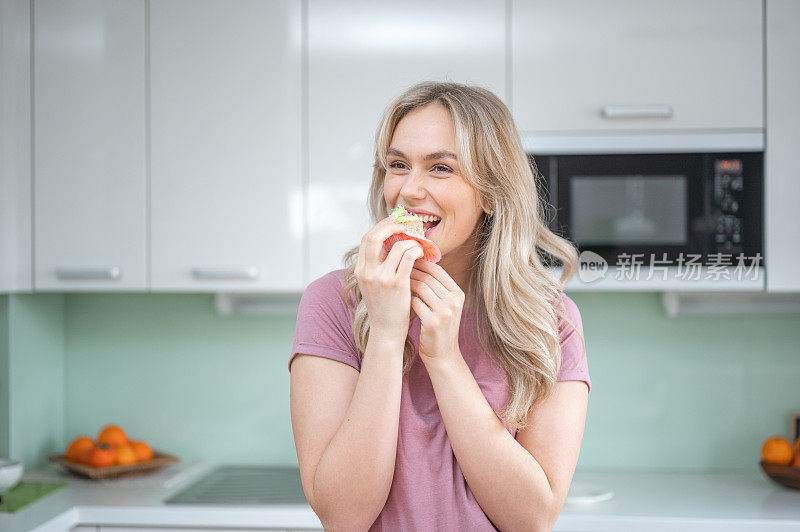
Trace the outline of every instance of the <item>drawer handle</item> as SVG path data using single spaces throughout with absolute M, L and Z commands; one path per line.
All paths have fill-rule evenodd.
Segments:
M 60 267 L 55 270 L 57 278 L 63 280 L 117 280 L 121 279 L 122 273 L 120 267 L 98 268 L 80 268 Z
M 611 119 L 622 118 L 670 118 L 673 114 L 673 108 L 669 105 L 658 105 L 607 105 L 601 108 L 601 115 L 605 118 Z
M 193 278 L 207 280 L 256 280 L 259 276 L 259 268 L 254 266 L 249 266 L 245 267 L 204 268 L 195 268 L 192 270 Z

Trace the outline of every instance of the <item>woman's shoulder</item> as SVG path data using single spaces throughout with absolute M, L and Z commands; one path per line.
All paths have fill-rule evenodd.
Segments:
M 292 361 L 297 354 L 310 354 L 338 360 L 360 370 L 360 356 L 352 334 L 353 314 L 345 304 L 343 290 L 344 270 L 335 270 L 319 277 L 307 285 L 300 301 L 294 340 L 289 363 L 290 372 Z
M 560 293 L 562 305 L 558 309 L 559 313 L 558 324 L 558 329 L 562 336 L 562 341 L 565 339 L 564 336 L 574 329 L 564 317 L 565 315 L 575 328 L 582 333 L 582 321 L 581 314 L 577 305 L 565 292 Z
M 562 359 L 557 380 L 582 380 L 586 382 L 590 391 L 592 386 L 588 371 L 588 361 L 586 357 L 586 350 L 581 315 L 575 302 L 567 294 L 561 293 L 561 298 L 564 307 L 559 311 L 565 315 L 571 323 L 567 322 L 563 317 L 559 317 L 559 332 L 562 350 Z
M 345 274 L 345 269 L 337 269 L 326 273 L 317 278 L 307 285 L 304 291 L 302 298 L 308 301 L 327 302 L 328 304 L 345 306 L 344 296 Z
M 321 291 L 326 292 L 330 292 L 342 288 L 344 284 L 345 269 L 339 269 L 330 271 L 318 277 L 308 284 L 305 291 L 312 291 L 317 292 Z
M 561 299 L 563 303 L 563 308 L 566 312 L 567 316 L 571 319 L 580 319 L 580 312 L 576 304 L 566 293 L 562 292 L 561 294 Z

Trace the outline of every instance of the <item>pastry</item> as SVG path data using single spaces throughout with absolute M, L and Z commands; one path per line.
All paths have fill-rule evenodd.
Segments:
M 396 233 L 384 241 L 384 247 L 388 253 L 395 242 L 409 239 L 417 241 L 422 245 L 423 251 L 423 259 L 436 264 L 441 259 L 442 255 L 436 243 L 426 237 L 422 220 L 418 215 L 408 212 L 402 205 L 398 205 L 389 215 L 395 218 L 396 222 L 404 226 L 405 230 L 401 233 Z

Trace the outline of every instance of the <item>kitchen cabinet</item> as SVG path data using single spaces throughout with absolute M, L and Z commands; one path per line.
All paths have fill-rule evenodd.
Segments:
M 566 503 L 553 529 L 557 531 L 603 531 L 616 530 L 657 531 L 673 530 L 704 532 L 711 530 L 740 531 L 800 530 L 800 495 L 792 490 L 781 490 L 759 471 L 652 471 L 646 474 L 634 471 L 584 471 L 579 467 L 572 480 L 573 484 L 604 486 L 614 490 L 614 498 L 605 507 Z M 174 490 L 162 486 L 130 490 L 99 483 L 77 482 L 69 484 L 62 492 L 37 503 L 37 510 L 21 523 L 17 516 L 0 514 L 0 530 L 19 532 L 31 530 L 78 530 L 82 532 L 152 532 L 208 530 L 234 531 L 283 530 L 290 532 L 306 532 L 323 529 L 309 505 L 253 505 L 246 508 L 211 504 L 164 506 L 163 500 Z
M 797 273 L 797 265 L 800 261 L 800 218 L 797 207 L 797 199 L 800 195 L 800 172 L 796 160 L 797 149 L 800 144 L 800 62 L 800 3 L 793 0 L 766 0 L 766 60 L 767 122 L 766 133 L 768 140 L 765 152 L 765 260 L 767 292 L 800 292 L 800 277 Z
M 600 2 L 573 0 L 554 2 L 547 0 L 511 0 L 512 110 L 520 131 L 528 134 L 610 132 L 641 130 L 671 131 L 712 129 L 745 131 L 763 129 L 763 0 L 678 0 L 674 2 L 611 0 Z
M 301 93 L 302 2 L 292 1 L 162 0 L 150 3 L 150 121 L 151 155 L 150 179 L 151 251 L 152 291 L 296 291 L 302 288 L 303 252 L 302 130 Z
M 168 532 L 185 531 L 186 527 L 127 527 L 105 526 L 96 526 L 96 532 Z M 285 529 L 267 528 L 214 528 L 213 532 L 292 532 Z
M 94 527 L 80 526 L 72 529 L 73 532 L 170 532 L 174 532 L 187 529 L 183 527 L 127 527 L 105 526 Z M 213 528 L 214 532 L 313 532 L 322 531 L 322 528 L 316 529 L 287 529 L 265 528 Z
M 38 0 L 34 3 L 33 84 L 34 177 L 33 181 L 34 217 L 33 243 L 35 291 L 106 290 L 142 290 L 146 288 L 147 206 L 145 103 L 145 3 L 141 0 L 63 2 L 56 0 Z
M 30 60 L 30 7 L 23 2 L 12 2 L 2 1 L 0 5 L 0 34 L 2 41 L 0 50 L 0 293 L 7 293 L 32 290 L 33 286 L 31 272 L 32 260 L 31 185 Z
M 367 195 L 372 175 L 375 132 L 384 109 L 409 86 L 422 80 L 446 80 L 483 85 L 504 100 L 506 95 L 505 2 L 494 0 L 489 2 L 448 0 L 434 3 L 418 0 L 403 3 L 401 10 L 396 2 L 367 0 L 340 2 L 332 0 L 309 0 L 308 5 L 308 209 L 309 268 L 305 280 L 305 285 L 327 272 L 343 267 L 342 256 L 348 249 L 358 246 L 364 233 L 372 227 L 367 206 Z

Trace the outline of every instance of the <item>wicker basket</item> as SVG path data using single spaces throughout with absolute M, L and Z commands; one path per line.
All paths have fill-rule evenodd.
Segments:
M 772 480 L 781 485 L 789 488 L 800 489 L 800 467 L 796 466 L 767 463 L 762 460 L 760 463 L 762 469 Z
M 95 467 L 85 464 L 73 462 L 66 459 L 66 455 L 62 454 L 52 455 L 48 456 L 48 461 L 60 464 L 71 472 L 93 479 L 104 479 L 135 475 L 146 473 L 157 470 L 171 463 L 180 462 L 178 457 L 168 454 L 160 452 L 154 450 L 154 456 L 151 460 L 134 464 L 126 465 L 119 465 L 103 467 Z

